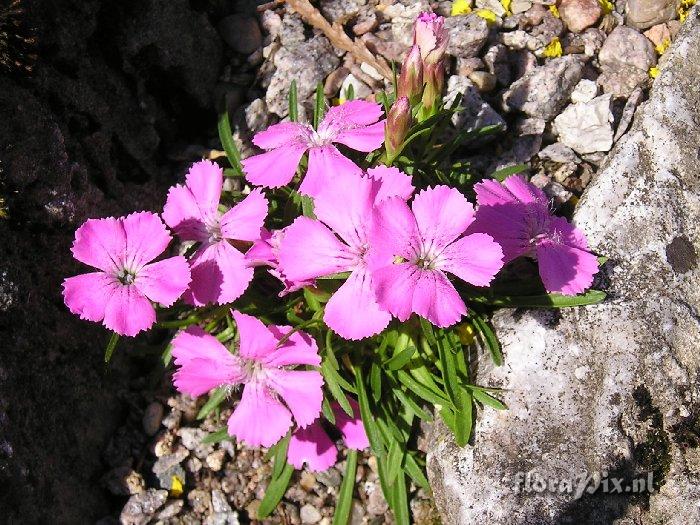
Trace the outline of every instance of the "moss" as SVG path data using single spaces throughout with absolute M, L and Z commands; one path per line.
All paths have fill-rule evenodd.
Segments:
M 634 389 L 633 397 L 638 408 L 638 421 L 648 423 L 649 427 L 646 441 L 636 444 L 634 448 L 634 455 L 639 470 L 653 473 L 654 489 L 658 491 L 663 484 L 671 464 L 671 443 L 668 435 L 663 425 L 663 417 L 660 410 L 653 404 L 650 392 L 643 384 Z

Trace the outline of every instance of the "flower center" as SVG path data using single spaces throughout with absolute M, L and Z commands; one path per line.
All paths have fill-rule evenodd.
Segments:
M 136 273 L 125 268 L 124 268 L 116 276 L 120 283 L 124 285 L 129 285 L 133 284 L 136 278 Z

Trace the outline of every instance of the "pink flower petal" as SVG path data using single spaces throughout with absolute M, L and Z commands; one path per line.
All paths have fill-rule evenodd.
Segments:
M 288 145 L 307 141 L 310 131 L 307 126 L 293 122 L 283 122 L 271 126 L 261 132 L 256 133 L 253 139 L 253 143 L 260 148 L 265 149 L 273 149 Z
M 268 211 L 268 201 L 259 189 L 255 189 L 241 201 L 223 215 L 221 219 L 221 233 L 224 238 L 246 241 L 255 241 L 261 238 L 263 224 Z
M 347 415 L 337 402 L 331 404 L 335 417 L 335 421 L 336 427 L 340 430 L 343 435 L 345 444 L 349 449 L 361 450 L 369 448 L 370 444 L 360 417 L 360 409 L 358 404 L 353 398 L 347 398 L 350 404 L 353 412 L 353 418 Z
M 248 265 L 244 255 L 228 243 L 228 241 L 223 240 L 199 249 L 191 261 L 191 275 L 192 279 L 189 290 L 184 294 L 185 301 L 196 306 L 200 306 L 210 303 L 226 304 L 233 301 L 242 295 L 253 277 L 253 269 Z
M 331 297 L 326 306 L 324 320 L 329 327 L 343 338 L 354 340 L 362 339 L 380 333 L 389 323 L 391 319 L 391 314 L 380 307 L 375 298 L 371 283 L 370 275 L 364 267 L 354 270 L 345 282 Z
M 306 144 L 295 144 L 274 149 L 268 152 L 252 156 L 241 161 L 247 179 L 251 184 L 274 188 L 283 186 L 289 183 L 293 178 L 302 156 L 307 149 Z
M 315 197 L 325 186 L 332 186 L 335 175 L 342 173 L 349 173 L 357 176 L 361 176 L 362 172 L 358 166 L 339 152 L 335 146 L 329 145 L 330 146 L 314 147 L 309 150 L 309 154 L 308 169 L 306 175 L 299 188 L 299 192 L 307 196 Z
M 405 200 L 409 199 L 415 189 L 412 183 L 412 178 L 395 167 L 389 167 L 382 165 L 367 170 L 367 174 L 372 178 L 381 182 L 379 191 L 375 198 L 377 202 L 381 202 L 389 197 L 399 197 Z
M 378 303 L 402 321 L 407 320 L 412 313 L 416 313 L 439 327 L 447 327 L 458 321 L 466 312 L 466 307 L 453 286 L 442 272 L 437 270 L 422 270 L 409 263 L 391 265 L 375 270 L 372 275 L 376 295 Z
M 171 241 L 171 237 L 159 216 L 150 212 L 138 212 L 126 216 L 123 220 L 126 242 L 124 263 L 127 269 L 135 271 L 154 259 L 163 252 Z
M 593 281 L 593 276 L 599 271 L 597 259 L 593 254 L 575 247 L 544 240 L 537 245 L 536 251 L 539 268 L 539 272 L 546 290 L 550 292 L 558 292 L 564 295 L 575 295 L 590 287 Z
M 459 239 L 445 248 L 441 255 L 440 269 L 453 274 L 465 281 L 477 286 L 487 286 L 503 266 L 503 253 L 500 245 L 495 242 L 492 237 L 482 233 L 475 233 Z
M 512 175 L 504 180 L 503 184 L 520 202 L 527 203 L 536 203 L 546 208 L 548 207 L 548 198 L 541 189 L 526 181 L 518 175 Z
M 285 435 L 292 423 L 291 415 L 285 406 L 276 399 L 263 385 L 253 382 L 246 385 L 243 390 L 242 397 L 240 402 L 228 420 L 228 433 L 251 447 L 270 447 Z
M 170 188 L 162 214 L 163 219 L 168 226 L 173 229 L 180 239 L 184 240 L 203 241 L 207 240 L 209 236 L 202 211 L 199 208 L 191 191 L 185 185 L 176 185 Z
M 240 364 L 240 360 L 226 349 L 217 339 L 200 328 L 195 326 L 179 332 L 172 341 L 172 354 L 178 369 L 173 376 L 174 384 L 179 391 L 195 396 L 199 396 L 219 386 L 236 384 L 243 380 L 245 373 Z
M 287 461 L 297 469 L 302 469 L 305 462 L 308 466 L 308 470 L 315 472 L 319 472 L 327 470 L 335 464 L 337 459 L 337 449 L 332 441 L 321 425 L 319 420 L 305 428 L 298 428 L 292 435 L 289 444 L 287 454 Z
M 285 234 L 280 247 L 279 256 L 279 262 L 280 268 L 285 277 L 293 281 L 301 281 L 348 270 L 353 263 L 353 258 L 346 246 L 338 240 L 331 230 L 318 221 L 305 217 L 299 217 L 289 226 L 285 230 Z
M 279 341 L 268 328 L 259 319 L 232 309 L 232 315 L 236 324 L 240 339 L 239 346 L 239 354 L 246 359 L 253 359 L 259 361 L 264 362 L 265 358 L 274 352 Z
M 267 365 L 273 367 L 280 367 L 294 365 L 305 365 L 320 366 L 321 360 L 316 342 L 312 337 L 305 333 L 297 331 L 292 334 L 282 345 L 278 344 L 276 350 L 264 357 L 263 362 Z M 271 325 L 267 327 L 278 342 L 291 331 L 291 327 Z
M 549 218 L 547 235 L 552 239 L 567 245 L 588 251 L 589 249 L 587 240 L 582 231 L 571 224 L 564 217 L 553 216 Z
M 373 211 L 372 220 L 372 226 L 370 232 L 370 252 L 368 256 L 368 261 L 371 269 L 381 267 L 392 264 L 395 257 L 399 256 L 405 259 L 411 259 L 420 252 L 421 241 L 414 215 L 404 200 L 398 197 L 390 197 L 376 206 Z
M 325 115 L 319 126 L 319 134 L 323 136 L 331 136 L 341 130 L 363 127 L 375 123 L 381 116 L 383 112 L 381 104 L 366 101 L 358 99 L 346 102 L 340 105 L 331 107 Z
M 223 186 L 223 170 L 219 165 L 209 160 L 201 160 L 192 165 L 186 177 L 186 185 L 192 194 L 197 205 L 200 211 L 200 217 L 207 218 L 216 214 L 220 199 Z
M 277 257 L 275 251 L 276 251 L 271 242 L 273 233 L 262 227 L 259 240 L 255 241 L 253 245 L 249 248 L 245 254 L 245 257 L 249 265 L 256 267 L 259 266 L 268 266 L 277 267 Z
M 75 238 L 72 248 L 72 252 L 75 258 L 84 263 L 109 273 L 116 273 L 122 268 L 126 243 L 126 238 L 122 222 L 118 219 L 110 217 L 102 219 L 89 219 L 78 228 L 75 234 Z
M 530 242 L 530 233 L 528 227 L 528 210 L 525 204 L 517 202 L 504 202 L 499 204 L 487 205 L 481 204 L 475 214 L 475 220 L 468 229 L 467 233 L 483 233 L 489 235 L 501 246 L 504 256 L 504 264 L 526 253 L 531 249 Z
M 148 329 L 155 323 L 156 317 L 154 308 L 145 296 L 133 285 L 121 285 L 116 287 L 105 305 L 104 325 L 116 333 L 126 336 L 134 336 L 141 331 Z
M 379 183 L 367 177 L 346 173 L 339 173 L 333 179 L 332 186 L 326 186 L 320 190 L 314 199 L 314 212 L 317 218 L 327 225 L 348 244 L 353 247 L 359 248 L 366 244 L 369 232 L 368 227 L 371 220 L 371 213 Z
M 437 186 L 420 191 L 413 200 L 412 207 L 419 230 L 425 244 L 438 249 L 444 247 L 461 235 L 474 220 L 474 208 L 458 190 L 445 186 Z
M 65 304 L 73 314 L 79 315 L 81 319 L 97 322 L 103 321 L 105 311 L 105 307 L 111 296 L 121 284 L 113 277 L 103 272 L 97 272 L 79 275 L 65 279 L 63 283 L 63 295 Z
M 323 397 L 323 379 L 320 373 L 316 371 L 310 371 L 275 369 L 267 369 L 266 384 L 278 393 L 292 413 L 298 425 L 304 427 L 314 422 L 320 414 Z
M 386 119 L 365 127 L 345 130 L 340 132 L 333 138 L 333 142 L 344 144 L 352 149 L 363 152 L 371 152 L 381 147 L 384 142 Z
M 475 184 L 474 189 L 477 197 L 477 201 L 480 206 L 486 206 L 511 203 L 517 201 L 517 197 L 506 187 L 497 181 L 492 179 L 486 179 Z
M 181 256 L 176 256 L 144 266 L 137 274 L 134 284 L 144 295 L 152 301 L 159 303 L 165 306 L 170 306 L 185 292 L 191 279 L 189 266 L 185 258 Z

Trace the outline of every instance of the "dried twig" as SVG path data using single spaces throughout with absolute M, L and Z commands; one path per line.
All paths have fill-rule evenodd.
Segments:
M 375 68 L 382 76 L 388 80 L 392 80 L 393 76 L 392 69 L 382 57 L 376 56 L 370 52 L 362 41 L 358 39 L 352 40 L 345 32 L 342 26 L 338 23 L 330 24 L 320 12 L 307 0 L 286 0 L 287 4 L 303 18 L 305 22 L 322 31 L 332 44 L 336 47 L 352 54 L 359 63 L 365 62 Z

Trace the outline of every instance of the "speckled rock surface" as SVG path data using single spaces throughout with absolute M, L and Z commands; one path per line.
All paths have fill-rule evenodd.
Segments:
M 698 255 L 700 248 L 700 178 L 698 174 L 700 134 L 700 89 L 697 83 L 700 60 L 700 23 L 696 7 L 671 51 L 667 55 L 649 101 L 638 112 L 631 130 L 616 146 L 585 193 L 575 217 L 595 251 L 610 257 L 600 281 L 611 295 L 604 304 L 562 311 L 501 311 L 494 320 L 505 351 L 504 367 L 479 371 L 476 382 L 504 388 L 503 398 L 509 411 L 484 410 L 476 427 L 474 444 L 460 450 L 444 431 L 436 430 L 429 459 L 429 474 L 444 523 L 537 524 L 572 523 L 652 523 L 677 524 L 700 523 L 700 441 L 698 437 L 700 346 L 700 303 Z M 596 473 L 609 479 L 593 493 L 576 494 L 580 477 Z M 653 492 L 634 493 L 630 480 L 652 477 Z M 555 486 L 543 488 L 535 479 L 556 481 Z M 623 478 L 620 494 L 611 478 Z M 561 482 L 572 481 L 571 493 Z

